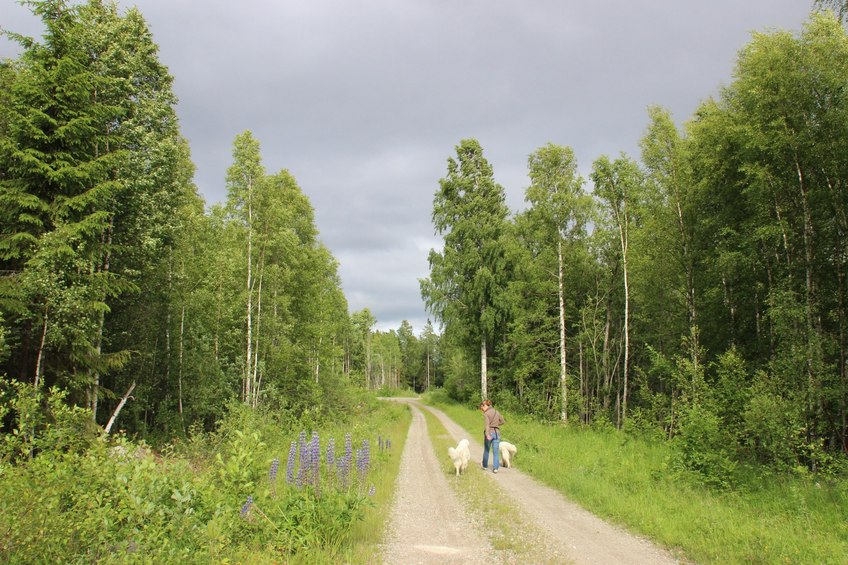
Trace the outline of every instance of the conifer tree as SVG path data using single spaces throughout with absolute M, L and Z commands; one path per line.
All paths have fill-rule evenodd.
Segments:
M 482 398 L 488 397 L 487 355 L 496 330 L 504 316 L 503 298 L 506 282 L 505 238 L 508 214 L 503 188 L 494 181 L 492 167 L 484 157 L 482 147 L 475 139 L 465 139 L 456 146 L 456 159 L 448 158 L 448 175 L 440 181 L 440 187 L 435 196 L 432 216 L 436 232 L 444 236 L 444 249 L 440 252 L 433 250 L 429 253 L 430 277 L 421 281 L 421 291 L 428 308 L 440 322 L 452 326 L 463 335 L 469 347 L 476 342 L 479 353 Z

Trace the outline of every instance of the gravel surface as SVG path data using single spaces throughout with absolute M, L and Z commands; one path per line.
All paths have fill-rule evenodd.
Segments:
M 384 563 L 401 565 L 445 563 L 468 563 L 474 560 L 484 563 L 498 562 L 494 552 L 482 532 L 482 525 L 474 521 L 454 495 L 442 466 L 436 458 L 428 435 L 426 422 L 417 404 L 412 404 L 412 420 L 407 439 L 401 458 L 399 475 L 383 553 Z
M 436 416 L 455 440 L 469 438 L 472 459 L 467 472 L 481 472 L 482 445 L 440 410 L 422 405 L 414 399 L 391 399 L 408 402 L 412 411 L 412 421 L 401 460 L 395 496 L 382 552 L 384 563 L 397 565 L 467 563 L 515 563 L 515 555 L 494 549 L 489 542 L 480 517 L 464 508 L 448 483 L 448 474 L 433 451 L 422 410 L 428 410 Z M 493 491 L 510 499 L 510 504 L 528 525 L 522 534 L 532 536 L 533 563 L 618 564 L 668 564 L 681 563 L 671 553 L 645 539 L 605 522 L 564 497 L 559 493 L 526 475 L 516 468 L 501 468 L 498 474 L 486 473 L 487 479 L 493 482 Z

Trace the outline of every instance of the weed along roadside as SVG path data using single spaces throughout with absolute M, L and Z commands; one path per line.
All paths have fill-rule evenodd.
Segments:
M 409 423 L 409 411 L 404 407 L 376 401 L 372 395 L 353 394 L 349 420 L 311 423 L 281 419 L 281 415 L 234 405 L 222 419 L 214 433 L 199 433 L 158 450 L 123 439 L 112 448 L 97 440 L 83 449 L 44 451 L 32 459 L 0 464 L 0 532 L 0 558 L 4 563 L 93 562 L 224 563 L 374 563 Z

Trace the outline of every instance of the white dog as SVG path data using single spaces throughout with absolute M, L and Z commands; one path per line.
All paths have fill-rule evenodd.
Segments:
M 501 463 L 504 467 L 509 468 L 511 467 L 511 460 L 515 455 L 517 451 L 517 447 L 510 443 L 505 441 L 501 441 L 499 445 L 499 450 Z
M 454 465 L 457 476 L 466 471 L 470 457 L 469 443 L 468 439 L 462 439 L 459 443 L 456 448 L 452 447 L 448 447 L 448 453 Z

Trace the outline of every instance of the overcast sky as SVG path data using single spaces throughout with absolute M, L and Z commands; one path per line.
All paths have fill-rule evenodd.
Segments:
M 232 142 L 238 133 L 250 129 L 261 144 L 264 165 L 269 173 L 288 168 L 312 203 L 321 237 L 339 262 L 343 287 L 352 312 L 368 307 L 383 330 L 395 328 L 406 318 L 419 334 L 428 316 L 420 297 L 418 279 L 428 276 L 427 252 L 441 243 L 431 224 L 432 198 L 460 139 L 478 139 L 513 212 L 523 208 L 527 155 L 548 142 L 573 147 L 584 177 L 600 154 L 638 156 L 638 142 L 647 124 L 646 108 L 654 103 L 670 109 L 678 124 L 688 120 L 698 105 L 731 81 L 737 52 L 749 42 L 752 32 L 785 29 L 797 32 L 809 16 L 813 0 L 609 0 L 602 2 L 563 0 L 284 0 L 137 0 L 118 4 L 140 8 L 160 49 L 160 59 L 174 77 L 182 134 L 189 140 L 199 189 L 208 204 L 225 201 L 225 172 L 231 161 Z M 40 21 L 14 0 L 0 0 L 0 28 L 40 36 Z M 0 39 L 0 57 L 15 56 L 16 47 Z

